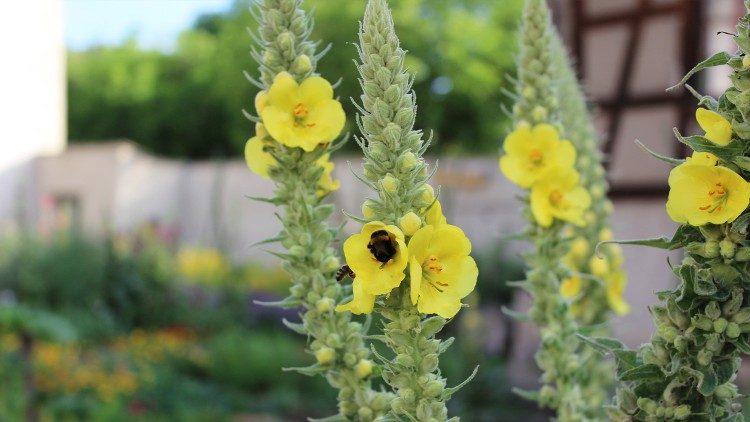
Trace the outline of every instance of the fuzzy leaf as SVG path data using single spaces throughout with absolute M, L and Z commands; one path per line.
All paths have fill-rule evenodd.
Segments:
M 737 339 L 733 341 L 733 343 L 737 348 L 738 350 L 744 354 L 750 354 L 750 342 L 748 342 L 747 337 L 746 335 L 742 335 L 737 338 Z
M 438 346 L 438 354 L 441 354 L 451 346 L 455 340 L 455 337 L 450 337 L 440 342 Z
M 458 391 L 472 380 L 476 375 L 479 368 L 478 364 L 474 369 L 472 373 L 463 381 L 457 385 L 453 387 L 449 387 L 444 390 L 442 397 L 443 400 L 447 400 L 451 398 L 453 394 Z
M 688 72 L 679 83 L 667 89 L 669 91 L 674 89 L 686 83 L 689 78 L 696 73 L 704 69 L 711 67 L 727 64 L 733 57 L 733 55 L 726 52 L 719 52 L 708 58 L 699 63 Z
M 702 379 L 699 380 L 698 385 L 698 391 L 704 396 L 710 396 L 715 390 L 719 386 L 718 378 L 716 373 L 712 367 L 708 367 L 700 370 L 703 375 Z
M 742 215 L 735 219 L 731 226 L 731 231 L 740 234 L 746 234 L 748 227 L 750 224 L 750 212 Z M 750 160 L 747 156 L 742 158 L 747 158 Z
M 288 367 L 282 368 L 283 371 L 288 372 L 297 372 L 309 376 L 313 376 L 325 373 L 327 368 L 316 363 L 306 367 Z
M 660 380 L 664 378 L 664 374 L 658 365 L 654 364 L 645 364 L 626 371 L 619 375 L 619 380 L 624 381 L 649 380 L 656 379 Z
M 306 329 L 303 324 L 290 322 L 286 318 L 282 318 L 282 322 L 286 327 L 300 335 L 309 335 L 308 331 Z
M 615 350 L 620 350 L 624 348 L 624 345 L 619 341 L 615 339 L 602 337 L 589 337 L 579 334 L 575 335 L 582 341 L 586 343 L 602 354 L 606 354 Z
M 707 152 L 715 155 L 724 161 L 733 161 L 735 157 L 739 156 L 743 154 L 743 144 L 737 141 L 733 141 L 725 146 L 718 145 L 701 136 L 694 135 L 692 136 L 683 137 L 675 127 L 674 132 L 679 141 L 687 145 L 696 152 Z
M 540 398 L 540 395 L 538 391 L 526 390 L 518 388 L 512 388 L 512 392 L 517 395 L 521 397 L 530 401 L 537 402 L 539 402 Z
M 717 288 L 715 284 L 711 281 L 700 278 L 696 278 L 693 285 L 694 292 L 698 295 L 703 296 L 712 296 L 717 292 Z
M 531 321 L 531 319 L 530 315 L 526 313 L 513 310 L 505 306 L 504 305 L 501 309 L 504 314 L 520 322 L 526 322 Z
M 639 140 L 636 140 L 635 142 L 637 146 L 647 153 L 653 157 L 657 159 L 673 166 L 677 166 L 685 162 L 685 159 L 678 159 L 658 154 L 647 147 Z
M 617 372 L 622 373 L 637 367 L 638 361 L 637 352 L 632 350 L 616 349 L 613 352 L 617 366 Z
M 269 302 L 254 300 L 253 303 L 260 306 L 271 307 L 278 307 L 286 309 L 298 308 L 301 304 L 301 300 L 297 299 L 290 296 L 280 301 L 273 301 Z
M 715 371 L 717 376 L 717 381 L 718 385 L 722 385 L 730 381 L 733 375 L 735 374 L 739 367 L 739 362 L 734 359 L 725 359 L 725 360 L 718 362 L 715 367 Z
M 446 325 L 446 321 L 443 317 L 437 316 L 433 316 L 422 321 L 421 335 L 427 338 L 431 337 L 438 333 Z
M 625 245 L 636 245 L 652 247 L 667 250 L 673 250 L 681 248 L 688 244 L 691 239 L 691 233 L 694 229 L 688 226 L 680 226 L 672 237 L 671 239 L 665 236 L 654 238 L 627 240 L 620 240 L 601 242 L 597 244 L 596 251 L 598 255 L 598 250 L 602 245 L 610 243 Z

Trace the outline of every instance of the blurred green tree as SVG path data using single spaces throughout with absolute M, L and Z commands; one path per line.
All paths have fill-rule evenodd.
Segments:
M 68 114 L 69 136 L 73 142 L 98 141 L 117 138 L 130 138 L 152 153 L 174 157 L 203 158 L 241 155 L 245 141 L 252 134 L 253 126 L 241 113 L 241 108 L 253 113 L 252 102 L 257 89 L 242 76 L 243 69 L 254 76 L 258 73 L 249 53 L 252 42 L 245 29 L 252 22 L 247 0 L 237 0 L 227 13 L 200 16 L 192 27 L 181 34 L 173 52 L 143 50 L 131 39 L 118 46 L 99 47 L 68 54 Z M 400 0 L 393 3 L 396 25 L 405 48 L 410 50 L 408 66 L 418 74 L 413 87 L 419 95 L 420 112 L 416 126 L 434 130 L 435 153 L 472 154 L 494 152 L 508 119 L 500 112 L 501 106 L 510 102 L 500 92 L 506 74 L 512 73 L 516 42 L 515 33 L 522 0 Z M 319 66 L 321 74 L 331 80 L 343 79 L 336 92 L 343 100 L 349 119 L 349 131 L 357 133 L 353 118 L 356 109 L 349 100 L 360 92 L 354 66 L 356 29 L 364 9 L 365 1 L 306 0 L 306 6 L 315 9 L 316 25 L 314 38 L 329 41 L 333 46 Z

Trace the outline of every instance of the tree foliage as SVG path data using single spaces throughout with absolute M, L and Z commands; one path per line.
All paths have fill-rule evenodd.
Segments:
M 128 137 L 153 153 L 174 157 L 201 158 L 241 155 L 245 141 L 252 135 L 253 125 L 241 113 L 242 108 L 253 111 L 252 102 L 257 89 L 242 76 L 242 69 L 255 76 L 255 65 L 248 54 L 253 43 L 245 28 L 252 22 L 247 0 L 237 0 L 227 13 L 200 16 L 192 27 L 181 33 L 173 51 L 164 52 L 142 49 L 133 38 L 117 46 L 102 46 L 68 54 L 68 114 L 69 136 L 73 142 L 100 141 Z M 509 119 L 498 112 L 502 104 L 511 102 L 500 91 L 505 75 L 513 72 L 514 36 L 521 6 L 521 0 L 400 0 L 393 3 L 395 21 L 404 46 L 410 50 L 407 67 L 418 75 L 414 85 L 421 107 L 416 126 L 435 131 L 435 153 L 479 153 L 493 151 Z M 331 80 L 342 79 L 337 91 L 347 111 L 349 132 L 357 132 L 353 118 L 356 110 L 349 99 L 361 93 L 356 77 L 354 41 L 365 1 L 306 0 L 306 7 L 314 9 L 316 24 L 314 38 L 325 40 L 333 45 L 319 68 L 321 74 Z

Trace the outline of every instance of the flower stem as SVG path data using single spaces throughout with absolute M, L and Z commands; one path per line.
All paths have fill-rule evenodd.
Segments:
M 390 394 L 372 391 L 368 372 L 361 369 L 367 366 L 370 353 L 364 342 L 364 327 L 359 323 L 351 320 L 351 314 L 334 312 L 335 304 L 342 298 L 341 288 L 333 276 L 340 263 L 331 245 L 334 233 L 326 222 L 333 209 L 330 205 L 324 204 L 318 194 L 318 181 L 323 170 L 316 161 L 326 152 L 327 147 L 309 152 L 275 143 L 273 154 L 278 163 L 277 170 L 270 173 L 276 185 L 275 196 L 272 201 L 282 209 L 282 231 L 279 238 L 288 252 L 282 255 L 286 261 L 284 267 L 292 275 L 293 285 L 284 304 L 291 306 L 302 306 L 302 324 L 286 323 L 296 332 L 311 337 L 310 352 L 318 357 L 318 363 L 306 368 L 297 368 L 300 372 L 308 374 L 324 374 L 331 385 L 339 390 L 339 415 L 347 420 L 371 421 L 383 415 L 391 398 Z M 301 8 L 301 0 L 263 0 L 259 5 L 259 37 L 263 51 L 254 53 L 261 73 L 260 84 L 265 90 L 269 89 L 276 75 L 284 71 L 290 73 L 298 82 L 314 73 L 318 58 L 315 54 L 315 43 L 307 39 L 311 29 L 311 20 Z

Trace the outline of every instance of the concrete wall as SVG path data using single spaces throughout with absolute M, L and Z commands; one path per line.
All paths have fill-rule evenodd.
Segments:
M 21 223 L 22 210 L 32 208 L 36 205 L 28 201 L 34 196 L 30 161 L 37 155 L 59 152 L 64 147 L 66 135 L 65 116 L 65 53 L 63 41 L 63 5 L 61 0 L 31 1 L 11 0 L 0 3 L 0 15 L 5 17 L 0 28 L 0 49 L 3 55 L 3 63 L 0 67 L 0 168 L 0 228 L 12 228 Z

